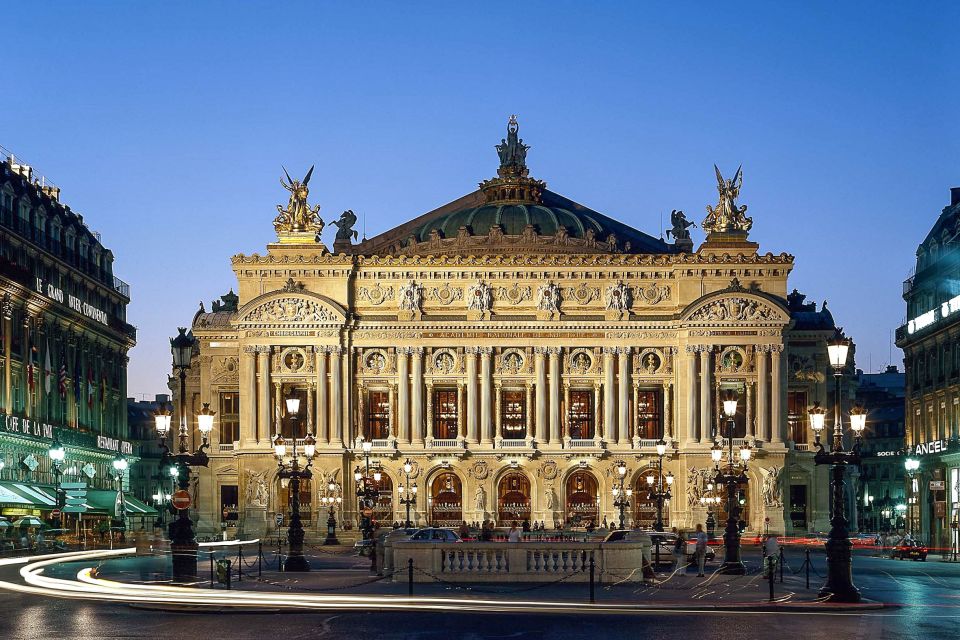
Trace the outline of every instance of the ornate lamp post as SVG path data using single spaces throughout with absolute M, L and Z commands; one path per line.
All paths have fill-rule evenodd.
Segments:
M 662 473 L 663 463 L 663 458 L 666 452 L 666 442 L 661 438 L 656 445 L 656 449 L 658 457 L 658 475 L 656 479 L 656 490 L 653 489 L 654 479 L 652 475 L 647 475 L 647 484 L 651 488 L 650 497 L 656 501 L 657 515 L 654 525 L 654 530 L 660 532 L 664 530 L 663 517 L 662 519 L 664 502 L 672 497 L 670 489 L 674 481 L 673 474 L 668 472 L 666 479 L 666 490 L 664 487 L 664 478 Z
M 406 478 L 406 484 L 401 484 L 398 491 L 400 498 L 399 500 L 400 504 L 405 505 L 406 511 L 405 528 L 412 528 L 411 517 L 411 506 L 415 504 L 418 488 L 416 484 L 410 485 L 409 479 L 412 468 L 412 463 L 408 458 L 404 463 L 403 468 Z
M 716 469 L 714 481 L 717 485 L 725 485 L 727 492 L 727 519 L 724 533 L 725 559 L 719 570 L 720 574 L 745 575 L 745 566 L 741 560 L 740 533 L 738 522 L 740 511 L 737 495 L 739 486 L 748 484 L 746 473 L 747 465 L 753 451 L 746 443 L 739 448 L 739 464 L 734 458 L 733 446 L 737 401 L 734 396 L 723 401 L 723 408 L 727 421 L 728 456 L 726 466 L 721 470 L 720 463 L 723 456 L 723 449 L 718 440 L 710 451 Z
M 814 431 L 817 450 L 814 460 L 817 465 L 832 465 L 832 514 L 829 538 L 825 545 L 827 557 L 827 579 L 820 591 L 820 596 L 834 602 L 859 602 L 860 594 L 852 580 L 852 544 L 849 540 L 848 521 L 845 514 L 844 477 L 847 465 L 860 465 L 860 447 L 866 420 L 866 412 L 860 405 L 853 408 L 850 415 L 851 428 L 856 439 L 851 450 L 844 450 L 841 416 L 841 380 L 846 363 L 849 342 L 838 329 L 835 336 L 827 345 L 831 365 L 834 369 L 835 389 L 834 427 L 831 451 L 827 453 L 820 439 L 824 426 L 825 411 L 816 404 L 809 411 L 811 427 Z
M 356 493 L 361 516 L 360 521 L 360 527 L 364 541 L 369 541 L 371 563 L 370 572 L 377 572 L 376 543 L 374 539 L 374 512 L 379 494 L 377 486 L 382 476 L 379 467 L 375 467 L 371 475 L 369 456 L 372 449 L 372 441 L 362 440 L 361 445 L 364 456 L 364 472 L 360 470 L 359 466 L 355 468 L 354 477 L 357 484 Z
M 51 461 L 53 470 L 56 492 L 56 509 L 61 512 L 60 519 L 62 523 L 63 516 L 62 511 L 64 502 L 63 497 L 63 492 L 61 488 L 62 476 L 62 468 L 65 457 L 65 450 L 56 435 L 48 450 L 48 455 Z
M 292 438 L 293 444 L 290 460 L 286 461 L 286 444 L 281 434 L 277 433 L 273 441 L 274 451 L 280 468 L 278 476 L 289 481 L 291 515 L 288 531 L 289 552 L 284 564 L 284 570 L 290 572 L 305 572 L 310 570 L 309 564 L 303 552 L 304 530 L 302 524 L 300 510 L 300 481 L 312 478 L 311 466 L 315 453 L 316 442 L 309 430 L 303 441 L 303 454 L 307 463 L 301 467 L 297 444 L 297 437 Z M 300 402 L 299 397 L 291 396 L 285 400 L 288 415 L 295 421 L 299 418 Z
M 920 460 L 913 458 L 907 458 L 904 463 L 905 469 L 910 480 L 910 495 L 908 499 L 908 507 L 907 518 L 909 522 L 908 528 L 910 537 L 914 538 L 914 522 L 915 518 L 914 511 L 914 507 L 917 503 L 918 482 L 916 478 L 916 474 L 920 465 Z
M 190 467 L 207 466 L 209 460 L 204 450 L 209 446 L 208 436 L 213 427 L 213 413 L 206 402 L 197 417 L 202 443 L 197 450 L 190 452 L 188 445 L 188 433 L 186 406 L 186 379 L 193 351 L 194 339 L 186 334 L 186 328 L 179 328 L 179 334 L 171 340 L 173 367 L 177 370 L 180 382 L 180 409 L 177 453 L 173 455 L 167 445 L 166 438 L 171 426 L 171 412 L 161 409 L 155 413 L 155 424 L 163 451 L 161 461 L 161 467 L 169 467 L 171 475 L 176 478 L 180 491 L 188 491 L 190 483 Z M 196 577 L 198 546 L 189 515 L 189 503 L 186 508 L 179 509 L 179 517 L 168 526 L 173 566 L 173 574 L 175 579 Z
M 126 531 L 126 516 L 125 501 L 123 491 L 123 476 L 128 467 L 128 463 L 127 459 L 118 453 L 112 462 L 112 466 L 114 470 L 114 477 L 117 482 L 118 500 L 119 509 L 118 518 L 121 523 L 121 531 Z
M 339 495 L 339 486 L 331 480 L 327 486 L 328 495 L 323 497 L 322 501 L 324 505 L 328 506 L 327 533 L 323 545 L 327 546 L 332 545 L 339 545 L 339 541 L 336 535 L 336 525 L 335 506 L 342 499 Z
M 619 481 L 617 485 L 613 487 L 612 492 L 614 499 L 614 507 L 618 509 L 619 513 L 619 529 L 625 529 L 625 511 L 630 505 L 629 499 L 632 495 L 632 489 L 624 490 L 624 481 L 627 470 L 625 462 L 621 460 L 616 463 L 616 470 L 618 475 Z

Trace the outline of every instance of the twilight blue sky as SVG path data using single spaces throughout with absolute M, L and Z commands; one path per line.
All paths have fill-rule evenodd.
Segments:
M 271 221 L 286 195 L 278 183 L 281 163 L 299 176 L 315 162 L 311 197 L 328 221 L 351 207 L 372 235 L 471 191 L 479 180 L 494 176 L 497 161 L 493 146 L 502 136 L 507 114 L 518 113 L 532 173 L 556 191 L 657 236 L 661 216 L 679 207 L 699 223 L 715 196 L 714 162 L 727 173 L 744 163 L 743 192 L 762 251 L 787 251 L 797 256 L 791 284 L 829 306 L 858 344 L 858 367 L 877 369 L 887 363 L 890 332 L 905 319 L 900 284 L 912 267 L 914 250 L 960 181 L 958 7 L 956 3 L 867 2 L 645 3 L 560 2 L 457 5 L 453 3 L 21 2 L 4 7 L 1 142 L 62 188 L 62 200 L 81 213 L 116 256 L 116 273 L 133 287 L 128 319 L 139 328 L 139 344 L 131 353 L 129 395 L 163 393 L 170 360 L 167 338 L 191 318 L 200 299 L 208 302 L 235 284 L 228 258 L 235 253 L 261 251 L 274 237 Z M 332 225 L 323 238 L 332 245 Z

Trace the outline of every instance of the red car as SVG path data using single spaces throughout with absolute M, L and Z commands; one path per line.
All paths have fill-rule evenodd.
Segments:
M 891 552 L 891 558 L 896 559 L 908 559 L 925 561 L 928 553 L 928 548 L 920 543 L 909 541 L 905 541 L 895 546 Z

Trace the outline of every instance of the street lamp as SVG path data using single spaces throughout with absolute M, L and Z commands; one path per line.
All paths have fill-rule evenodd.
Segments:
M 177 454 L 172 454 L 165 439 L 170 431 L 171 413 L 163 408 L 155 412 L 155 424 L 163 451 L 161 461 L 161 467 L 168 467 L 172 477 L 176 479 L 179 489 L 174 495 L 171 504 L 179 513 L 178 518 L 169 523 L 168 532 L 170 540 L 174 579 L 184 579 L 196 576 L 198 547 L 189 513 L 190 504 L 188 491 L 190 484 L 190 467 L 207 467 L 208 459 L 205 449 L 209 446 L 208 436 L 212 427 L 212 412 L 206 402 L 198 418 L 198 425 L 202 439 L 201 446 L 191 453 L 188 444 L 186 381 L 195 341 L 192 335 L 186 335 L 186 328 L 178 328 L 179 334 L 170 340 L 173 364 L 180 381 L 179 395 L 180 407 L 179 426 L 177 438 Z M 181 508 L 176 506 L 176 502 L 186 505 Z
M 625 511 L 629 506 L 629 497 L 628 492 L 624 490 L 624 481 L 627 470 L 625 462 L 621 460 L 616 463 L 616 470 L 618 475 L 619 481 L 618 485 L 614 486 L 612 490 L 614 498 L 614 507 L 619 509 L 619 529 L 625 529 Z
M 362 439 L 361 446 L 364 457 L 364 469 L 361 473 L 359 466 L 355 468 L 354 477 L 357 484 L 356 493 L 360 510 L 360 527 L 364 541 L 370 541 L 371 571 L 376 572 L 376 543 L 373 537 L 375 528 L 373 522 L 373 514 L 378 494 L 377 483 L 381 475 L 378 467 L 371 476 L 369 458 L 372 448 L 372 441 Z
M 273 440 L 274 451 L 278 462 L 279 469 L 278 478 L 289 480 L 290 504 L 291 511 L 288 532 L 289 552 L 284 564 L 284 570 L 290 572 L 305 572 L 311 570 L 303 551 L 304 531 L 302 524 L 300 510 L 300 480 L 309 480 L 312 476 L 311 466 L 315 452 L 316 442 L 309 429 L 303 441 L 303 454 L 306 460 L 306 465 L 301 468 L 296 427 L 293 429 L 294 437 L 290 460 L 286 461 L 286 443 L 279 431 L 281 425 L 277 424 L 278 432 Z M 294 395 L 285 398 L 287 414 L 295 422 L 299 419 L 300 398 Z
M 56 509 L 62 513 L 63 504 L 61 484 L 62 476 L 62 467 L 65 457 L 65 450 L 56 434 L 48 450 L 48 455 L 52 464 L 56 490 Z
M 339 494 L 339 485 L 332 480 L 327 484 L 327 495 L 321 500 L 328 508 L 327 533 L 323 545 L 327 546 L 334 545 L 339 545 L 339 541 L 336 535 L 336 525 L 335 506 L 340 499 Z
M 674 480 L 672 473 L 668 473 L 666 479 L 666 490 L 664 487 L 664 479 L 662 471 L 663 465 L 663 460 L 667 447 L 665 441 L 661 438 L 656 444 L 656 449 L 658 457 L 658 473 L 656 481 L 656 489 L 651 491 L 650 497 L 656 500 L 657 514 L 656 520 L 654 524 L 654 530 L 660 532 L 664 531 L 664 525 L 662 516 L 663 512 L 664 501 L 672 498 L 670 490 Z M 654 478 L 652 476 L 647 476 L 648 485 L 652 487 Z
M 855 438 L 853 447 L 849 450 L 844 449 L 841 413 L 841 380 L 846 363 L 850 342 L 839 328 L 827 346 L 830 363 L 834 370 L 835 388 L 834 428 L 831 451 L 827 453 L 820 439 L 824 426 L 825 412 L 816 404 L 809 412 L 817 450 L 814 460 L 817 465 L 832 465 L 832 508 L 831 527 L 828 540 L 825 544 L 827 559 L 827 579 L 820 591 L 820 596 L 834 602 L 859 602 L 860 594 L 852 580 L 852 544 L 849 540 L 849 523 L 845 515 L 844 500 L 844 478 L 846 466 L 860 464 L 860 447 L 866 420 L 866 410 L 858 405 L 851 410 L 850 425 Z
M 405 528 L 412 528 L 411 515 L 411 506 L 415 504 L 418 489 L 416 483 L 410 486 L 410 474 L 413 468 L 411 460 L 407 459 L 403 466 L 406 479 L 406 483 L 399 486 L 400 504 L 405 505 L 406 511 Z
M 117 514 L 121 523 L 121 531 L 126 532 L 126 523 L 125 519 L 126 515 L 125 502 L 123 491 L 123 476 L 128 467 L 128 463 L 127 459 L 118 453 L 112 462 L 112 466 L 114 470 L 114 476 L 117 483 L 117 487 L 119 502 L 119 513 Z
M 714 482 L 718 485 L 725 484 L 727 491 L 727 519 L 724 533 L 725 559 L 719 570 L 721 574 L 744 575 L 746 570 L 741 558 L 739 521 L 740 507 L 737 497 L 738 489 L 741 484 L 746 485 L 748 481 L 746 470 L 752 451 L 748 444 L 743 444 L 739 450 L 739 463 L 734 460 L 733 444 L 735 428 L 735 418 L 738 400 L 732 395 L 723 401 L 723 408 L 727 421 L 728 458 L 723 471 L 719 465 L 724 451 L 717 440 L 711 450 L 711 456 L 715 464 L 715 473 Z
M 917 502 L 916 494 L 918 489 L 918 483 L 916 479 L 916 473 L 920 466 L 920 461 L 915 458 L 907 458 L 904 463 L 905 469 L 908 474 L 910 481 L 910 496 L 908 500 L 908 506 L 907 519 L 909 522 L 909 534 L 912 539 L 914 536 L 914 506 Z

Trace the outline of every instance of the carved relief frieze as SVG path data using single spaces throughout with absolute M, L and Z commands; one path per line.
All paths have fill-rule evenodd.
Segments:
M 655 305 L 670 298 L 671 290 L 669 285 L 662 285 L 654 283 L 650 283 L 649 285 L 636 287 L 636 299 L 644 304 Z
M 358 294 L 358 299 L 374 305 L 380 305 L 387 301 L 395 300 L 395 291 L 393 287 L 389 285 L 385 287 L 378 282 L 372 287 L 360 287 Z
M 588 305 L 594 300 L 600 299 L 600 291 L 599 287 L 589 286 L 584 283 L 578 284 L 580 285 L 563 288 L 562 293 L 563 297 L 579 305 L 584 306 Z
M 584 375 L 592 373 L 596 373 L 597 365 L 599 361 L 594 355 L 590 349 L 581 348 L 579 349 L 574 349 L 565 360 L 566 364 L 566 372 L 577 375 Z
M 782 317 L 773 307 L 753 299 L 738 297 L 729 297 L 714 301 L 698 309 L 689 317 L 689 321 L 696 322 L 721 322 L 736 321 L 743 322 L 778 320 Z
M 249 322 L 298 323 L 323 322 L 339 322 L 340 318 L 331 310 L 321 305 L 315 301 L 300 297 L 283 297 L 265 303 L 246 313 L 243 320 Z
M 219 384 L 223 384 L 238 383 L 239 377 L 238 358 L 229 356 L 227 357 L 213 357 L 211 364 L 211 382 Z
M 530 299 L 532 296 L 532 287 L 528 285 L 522 285 L 515 283 L 509 287 L 498 287 L 496 291 L 496 299 L 502 301 L 515 305 Z
M 443 305 L 448 305 L 455 301 L 463 300 L 463 289 L 459 287 L 451 287 L 449 283 L 444 283 L 442 286 L 430 288 L 427 292 L 427 299 L 437 302 Z
M 507 349 L 496 359 L 495 368 L 496 372 L 502 375 L 517 375 L 527 372 L 527 360 L 523 352 L 518 349 Z

